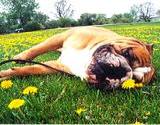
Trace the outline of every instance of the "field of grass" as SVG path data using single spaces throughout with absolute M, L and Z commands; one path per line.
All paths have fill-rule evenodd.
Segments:
M 108 28 L 122 35 L 134 37 L 148 43 L 154 43 L 153 62 L 157 71 L 157 79 L 150 85 L 145 86 L 141 89 L 135 90 L 126 90 L 118 89 L 120 90 L 109 91 L 105 93 L 94 89 L 88 86 L 85 81 L 81 81 L 80 78 L 69 76 L 65 74 L 45 75 L 21 77 L 16 77 L 12 78 L 13 85 L 11 88 L 7 89 L 0 88 L 0 123 L 69 123 L 67 124 L 75 123 L 86 123 L 90 124 L 97 123 L 127 123 L 129 124 L 134 123 L 137 121 L 143 123 L 160 123 L 160 55 L 160 24 L 156 23 L 157 24 L 147 24 L 125 25 L 121 25 L 105 26 L 103 27 Z M 15 55 L 24 50 L 31 47 L 31 46 L 43 41 L 49 37 L 60 32 L 65 31 L 62 29 L 51 29 L 53 30 L 48 30 L 32 32 L 14 34 L 4 35 L 0 35 L 0 55 L 1 61 L 11 58 Z M 18 109 L 9 109 L 8 105 L 12 100 L 18 98 L 25 99 L 25 104 Z M 55 59 L 59 56 L 59 52 L 50 52 L 50 53 L 42 55 L 35 59 L 37 61 L 44 61 L 48 60 Z M 28 86 L 34 86 L 38 88 L 38 93 L 34 95 L 23 95 L 21 91 Z M 0 70 L 9 68 L 18 64 L 7 64 L 4 66 L 0 67 Z M 86 109 L 82 113 L 78 115 L 75 111 L 80 108 Z

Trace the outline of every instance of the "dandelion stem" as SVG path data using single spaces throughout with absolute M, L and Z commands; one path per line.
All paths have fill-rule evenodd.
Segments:
M 19 110 L 19 111 L 21 115 L 25 118 L 25 115 L 21 109 L 20 107 Z

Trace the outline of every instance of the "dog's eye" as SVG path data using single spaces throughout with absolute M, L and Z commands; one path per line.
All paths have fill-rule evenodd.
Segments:
M 122 55 L 127 58 L 128 58 L 132 55 L 130 55 L 130 50 L 128 49 L 124 49 L 126 50 L 122 50 Z
M 123 53 L 123 56 L 128 57 L 129 57 L 129 52 L 127 51 Z
M 133 53 L 132 48 L 129 48 L 122 50 L 122 56 L 123 56 L 129 61 L 130 65 L 133 65 L 137 59 L 136 58 L 134 54 Z

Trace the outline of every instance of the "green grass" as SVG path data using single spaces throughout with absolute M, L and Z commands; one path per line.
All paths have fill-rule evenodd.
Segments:
M 0 123 L 69 123 L 67 124 L 75 123 L 86 123 L 90 124 L 95 123 L 135 123 L 136 120 L 142 123 L 160 123 L 160 82 L 160 53 L 160 23 L 154 24 L 145 24 L 125 25 L 121 25 L 105 26 L 103 27 L 108 28 L 122 35 L 134 37 L 148 43 L 154 43 L 153 63 L 155 66 L 157 73 L 157 79 L 150 85 L 148 85 L 138 90 L 124 90 L 120 89 L 112 91 L 109 91 L 105 93 L 90 87 L 89 87 L 85 81 L 81 81 L 80 78 L 64 74 L 44 75 L 35 76 L 19 77 L 15 77 L 11 79 L 14 83 L 12 88 L 5 90 L 0 87 Z M 1 61 L 7 59 L 8 57 L 11 58 L 16 54 L 38 43 L 55 34 L 64 31 L 61 29 L 52 29 L 54 30 L 49 30 L 16 34 L 2 35 L 0 37 L 0 53 Z M 16 98 L 21 98 L 26 101 L 25 105 L 20 108 L 21 109 L 13 110 L 8 109 L 8 105 L 12 99 Z M 22 95 L 22 90 L 26 87 L 31 85 L 38 87 L 38 93 L 35 95 L 30 95 L 26 96 Z M 35 60 L 40 61 L 44 61 L 58 58 L 59 53 L 55 52 L 51 52 L 40 56 Z M 75 113 L 75 110 L 80 107 L 87 109 L 80 116 Z M 7 64 L 0 69 L 6 69 L 16 64 Z M 150 115 L 146 114 L 150 111 Z

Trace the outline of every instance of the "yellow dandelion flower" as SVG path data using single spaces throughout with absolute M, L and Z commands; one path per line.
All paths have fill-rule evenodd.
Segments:
M 74 111 L 79 115 L 81 115 L 81 113 L 86 111 L 87 110 L 83 108 L 79 108 L 76 110 Z
M 137 121 L 133 124 L 136 125 L 144 125 L 144 124 Z
M 15 99 L 13 100 L 12 100 L 8 106 L 9 109 L 16 109 L 24 105 L 25 103 L 26 102 L 22 99 Z
M 16 62 L 12 62 L 12 64 L 16 64 Z
M 125 81 L 122 83 L 122 88 L 125 89 L 135 88 L 135 80 L 131 79 L 129 79 Z
M 146 116 L 150 116 L 151 115 L 150 111 L 149 111 L 145 113 Z
M 26 95 L 33 94 L 33 96 L 36 92 L 37 93 L 38 88 L 37 88 L 33 86 L 29 86 L 23 90 L 23 94 Z
M 10 88 L 10 86 L 11 88 L 13 84 L 11 80 L 4 80 L 6 81 L 2 81 L 1 84 L 1 88 L 6 89 Z
M 136 83 L 135 86 L 137 88 L 142 88 L 144 86 L 143 83 Z

